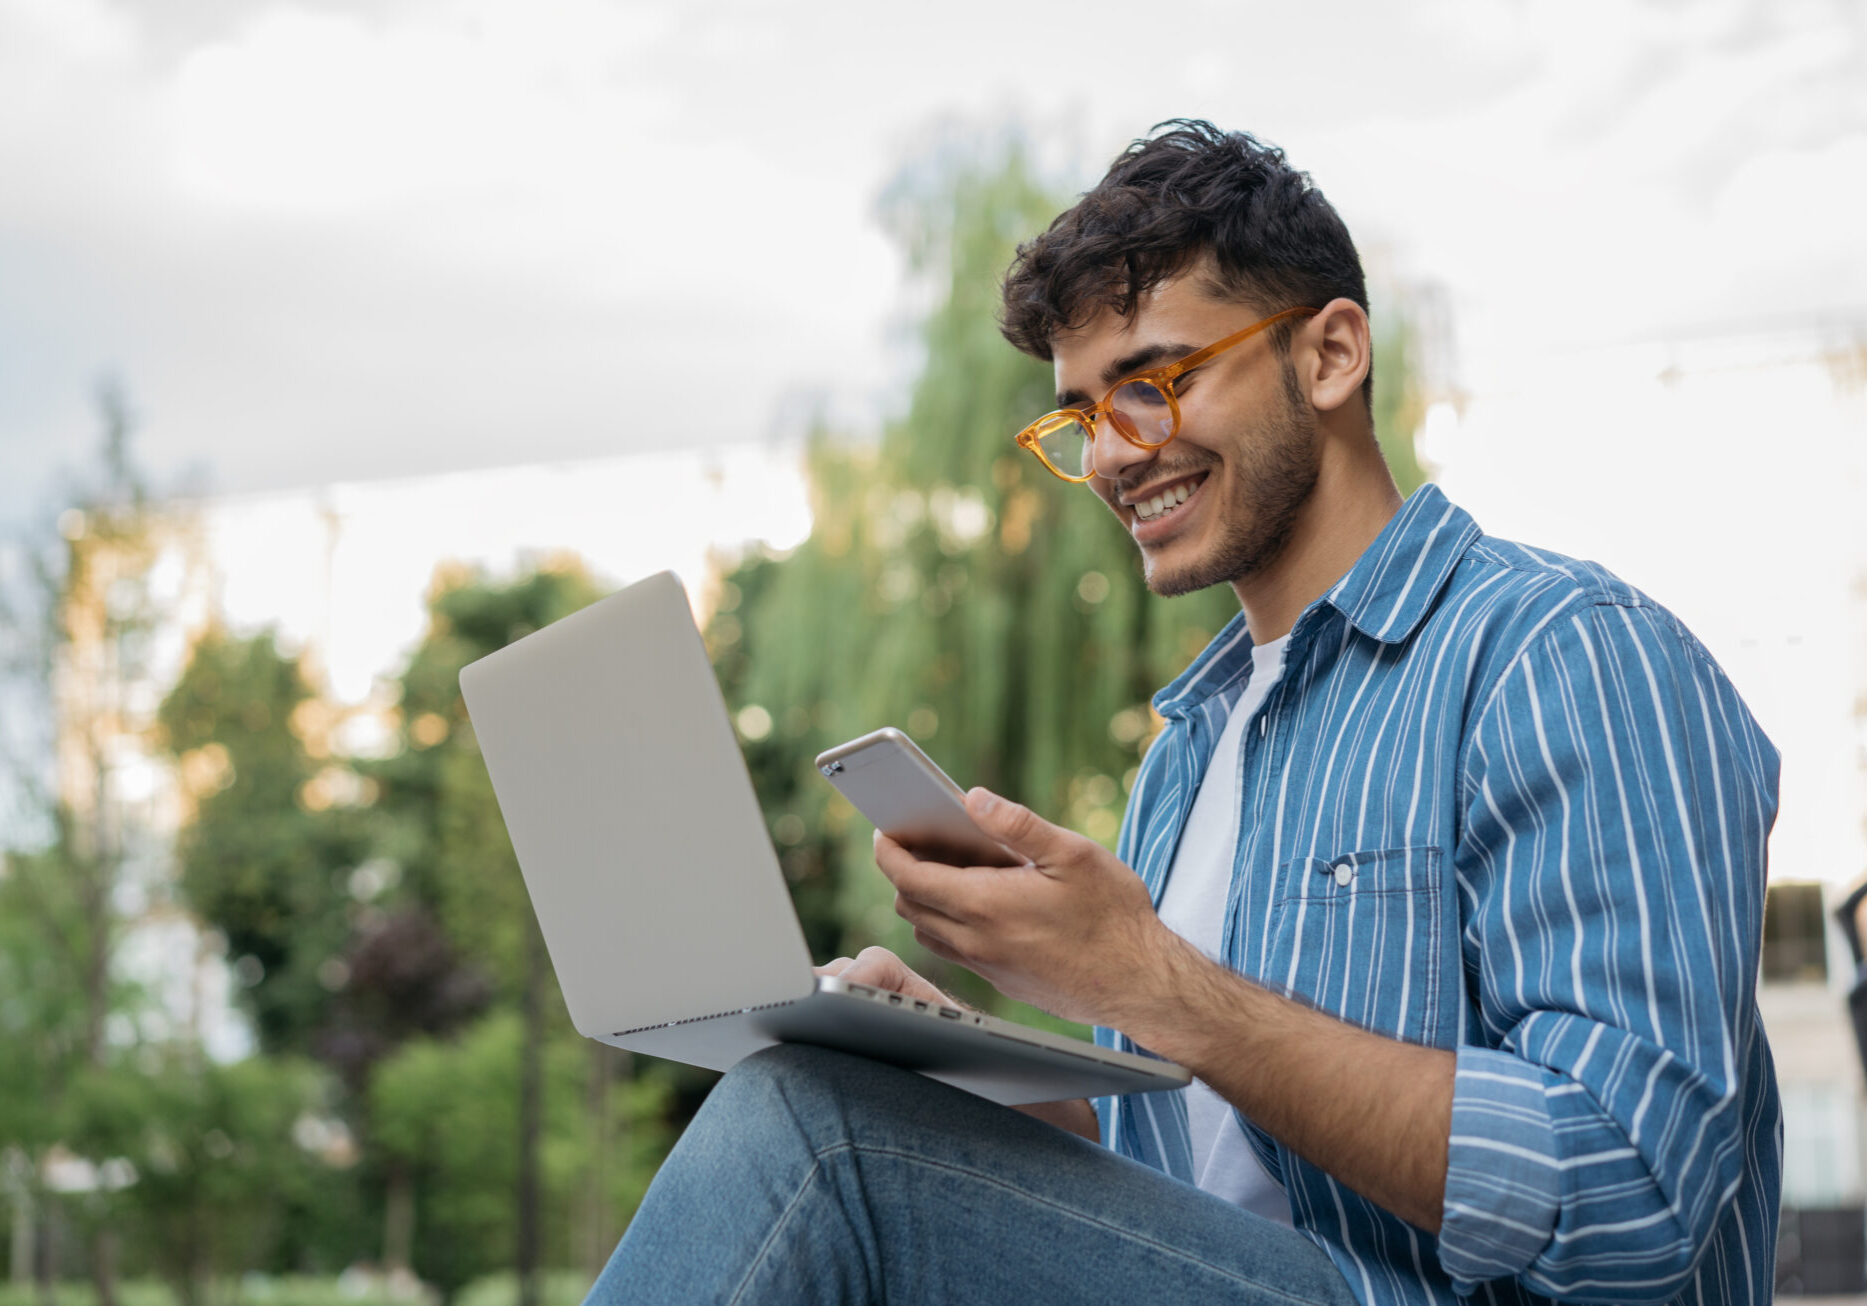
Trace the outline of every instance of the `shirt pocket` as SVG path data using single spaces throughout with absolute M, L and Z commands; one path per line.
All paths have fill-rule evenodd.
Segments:
M 1271 942 L 1262 978 L 1273 987 L 1298 995 L 1321 1009 L 1366 1029 L 1414 1043 L 1437 1044 L 1444 1021 L 1441 1014 L 1442 930 L 1441 851 L 1435 847 L 1360 851 L 1293 859 L 1282 867 L 1283 894 L 1273 909 Z

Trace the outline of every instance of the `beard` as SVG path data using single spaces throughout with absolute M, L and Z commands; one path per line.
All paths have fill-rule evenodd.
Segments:
M 1303 401 L 1293 371 L 1286 363 L 1283 379 L 1283 403 L 1237 444 L 1241 452 L 1232 458 L 1225 502 L 1212 506 L 1220 510 L 1219 541 L 1205 554 L 1171 571 L 1143 553 L 1146 585 L 1153 593 L 1167 598 L 1255 575 L 1275 561 L 1287 547 L 1299 516 L 1317 483 L 1320 462 L 1314 414 Z M 1223 488 L 1211 483 L 1217 468 L 1208 475 L 1208 489 Z

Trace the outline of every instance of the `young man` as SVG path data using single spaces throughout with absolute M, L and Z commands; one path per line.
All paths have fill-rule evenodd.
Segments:
M 1175 1059 L 1197 1076 L 1187 1091 L 1008 1111 L 904 1072 L 812 1048 L 773 1048 L 729 1072 L 666 1164 L 593 1296 L 613 1300 L 1068 1302 L 1154 1300 L 1372 1302 L 1488 1300 L 1768 1301 L 1779 1181 L 1777 1094 L 1753 999 L 1778 758 L 1710 657 L 1669 613 L 1597 566 L 1493 539 L 1430 485 L 1402 504 L 1373 439 L 1367 302 L 1354 245 L 1328 202 L 1275 150 L 1203 123 L 1178 123 L 1126 152 L 1097 187 L 1020 252 L 1005 286 L 1005 334 L 1055 366 L 1060 408 L 1017 436 L 1054 473 L 1086 483 L 1130 530 L 1156 593 L 1230 583 L 1242 613 L 1153 703 L 1167 724 L 1140 767 L 1117 856 L 981 789 L 967 799 L 976 821 L 1029 862 L 1011 871 L 923 864 L 883 837 L 876 856 L 920 942 L 1015 997 L 1098 1027 L 1098 1040 Z M 915 994 L 931 986 L 874 948 L 824 969 Z

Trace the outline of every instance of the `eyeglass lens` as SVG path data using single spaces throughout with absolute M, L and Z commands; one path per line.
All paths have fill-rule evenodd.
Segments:
M 1160 388 L 1148 381 L 1130 381 L 1119 388 L 1110 398 L 1108 416 L 1122 436 L 1138 446 L 1152 448 L 1168 442 L 1176 432 L 1175 411 Z M 1093 470 L 1093 444 L 1087 424 L 1069 414 L 1058 414 L 1034 433 L 1046 460 L 1056 469 L 1068 476 L 1086 476 Z

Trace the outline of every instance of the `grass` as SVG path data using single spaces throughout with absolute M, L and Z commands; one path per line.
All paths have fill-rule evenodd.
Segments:
M 253 1276 L 214 1284 L 203 1296 L 207 1306 L 412 1306 L 409 1299 L 376 1294 L 348 1294 L 334 1277 L 280 1276 Z M 516 1276 L 506 1273 L 486 1276 L 464 1287 L 455 1299 L 455 1306 L 515 1306 L 518 1299 Z M 160 1279 L 139 1278 L 120 1281 L 117 1286 L 117 1306 L 179 1306 L 176 1294 Z M 579 1306 L 590 1285 L 587 1279 L 575 1271 L 550 1271 L 542 1275 L 541 1296 L 543 1306 Z M 62 1281 L 55 1286 L 54 1306 L 97 1306 L 97 1297 L 89 1281 Z M 35 1286 L 0 1283 L 0 1306 L 43 1306 Z

